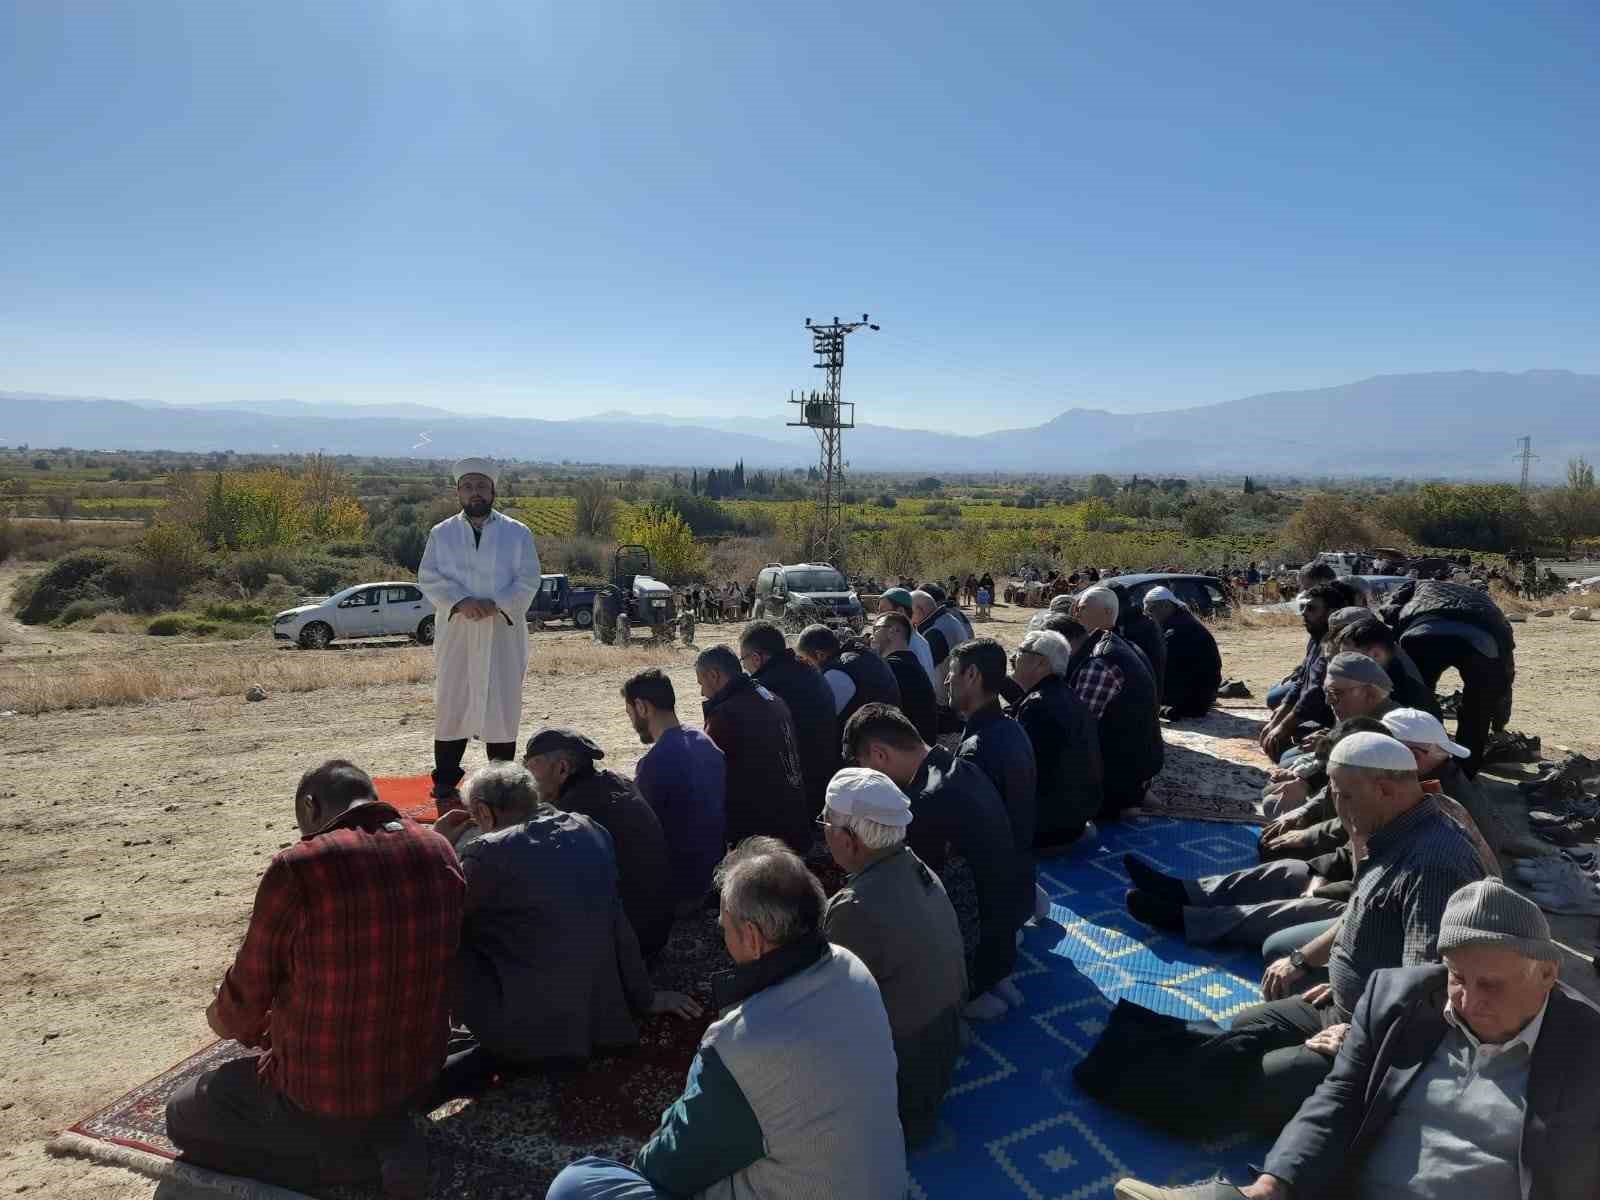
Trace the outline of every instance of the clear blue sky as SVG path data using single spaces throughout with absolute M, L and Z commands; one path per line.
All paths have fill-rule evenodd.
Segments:
M 1031 424 L 1074 405 L 1130 410 L 1175 407 L 1410 370 L 1559 368 L 1599 372 L 1600 10 L 1591 2 L 1322 5 L 803 3 L 308 2 L 0 0 L 0 389 L 202 400 L 414 401 L 470 411 L 557 417 L 613 409 L 777 416 L 788 388 L 815 383 L 801 318 L 872 313 L 884 331 L 851 339 L 844 387 L 867 421 L 967 431 Z

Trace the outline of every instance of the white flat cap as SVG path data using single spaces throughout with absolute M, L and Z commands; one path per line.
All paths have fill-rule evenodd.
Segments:
M 859 767 L 844 767 L 834 774 L 825 791 L 825 807 L 841 815 L 857 817 L 895 828 L 905 828 L 913 820 L 909 800 L 887 775 L 874 769 Z
M 462 477 L 471 474 L 486 475 L 497 488 L 498 484 L 498 467 L 491 459 L 473 457 L 460 460 L 453 467 L 452 482 L 458 483 Z
M 1415 772 L 1417 768 L 1413 753 L 1393 737 L 1384 734 L 1360 732 L 1343 738 L 1334 746 L 1329 758 L 1329 768 L 1339 766 L 1398 772 Z
M 1142 603 L 1146 605 L 1154 601 L 1164 601 L 1182 606 L 1182 603 L 1170 589 L 1162 585 L 1158 585 L 1149 589 L 1144 595 Z
M 1392 711 L 1381 718 L 1381 722 L 1394 738 L 1404 743 L 1433 746 L 1447 750 L 1454 758 L 1470 758 L 1471 751 L 1450 738 L 1441 722 L 1429 712 L 1413 708 L 1401 708 Z

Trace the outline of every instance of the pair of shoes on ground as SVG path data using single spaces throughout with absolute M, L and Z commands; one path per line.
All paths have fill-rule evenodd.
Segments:
M 1233 1185 L 1220 1180 L 1215 1180 L 1193 1185 L 1178 1187 L 1163 1187 L 1126 1177 L 1114 1185 L 1115 1200 L 1240 1200 L 1242 1192 Z
M 1020 1008 L 1025 1002 L 1025 998 L 1011 978 L 1007 977 L 997 983 L 988 991 L 973 998 L 963 1009 L 961 1015 L 968 1020 L 981 1021 L 993 1021 L 1005 1016 L 1012 1008 Z

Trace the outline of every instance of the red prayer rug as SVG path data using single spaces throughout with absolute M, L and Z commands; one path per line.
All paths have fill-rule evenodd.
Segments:
M 437 804 L 431 794 L 433 784 L 431 775 L 424 774 L 417 776 L 393 777 L 385 776 L 373 778 L 373 782 L 380 800 L 393 806 L 404 816 L 423 823 L 433 823 L 438 817 Z

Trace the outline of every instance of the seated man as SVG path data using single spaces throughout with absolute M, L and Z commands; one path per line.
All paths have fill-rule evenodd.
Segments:
M 1096 718 L 1103 775 L 1103 800 L 1099 816 L 1107 820 L 1117 820 L 1123 810 L 1140 803 L 1150 780 L 1160 773 L 1165 760 L 1155 682 L 1142 654 L 1114 632 L 1120 604 L 1116 592 L 1104 587 L 1090 587 L 1077 599 L 1076 618 L 1084 628 L 1083 635 L 1070 643 L 1073 651 L 1066 677 L 1067 683 Z
M 1329 727 L 1335 722 L 1323 694 L 1327 664 L 1322 642 L 1328 631 L 1328 620 L 1333 611 L 1347 606 L 1348 592 L 1333 581 L 1317 583 L 1302 594 L 1301 619 L 1308 636 L 1307 649 L 1301 666 L 1293 676 L 1293 683 L 1274 709 L 1274 716 L 1261 733 L 1259 741 L 1262 749 L 1274 762 L 1279 761 L 1302 732 L 1301 726 Z
M 695 671 L 702 697 L 705 732 L 725 755 L 727 787 L 725 805 L 728 840 L 735 843 L 754 835 L 777 836 L 798 853 L 808 852 L 813 840 L 812 818 L 808 805 L 793 718 L 782 700 L 749 678 L 733 650 L 724 644 L 706 648 L 696 658 Z
M 1375 971 L 1343 1034 L 1328 1030 L 1321 1040 L 1340 1043 L 1329 1075 L 1279 1133 L 1256 1182 L 1242 1189 L 1221 1182 L 1172 1189 L 1125 1178 L 1114 1186 L 1117 1200 L 1406 1200 L 1502 1198 L 1506 1200 L 1588 1200 L 1600 1193 L 1600 1108 L 1592 1100 L 1600 1079 L 1600 1009 L 1557 980 L 1560 954 L 1539 907 L 1493 880 L 1466 885 L 1451 897 L 1442 917 L 1437 944 L 1444 963 Z
M 674 916 L 675 881 L 661 822 L 629 779 L 609 770 L 596 770 L 595 763 L 605 752 L 589 738 L 573 730 L 547 727 L 537 730 L 527 743 L 523 763 L 537 783 L 539 800 L 553 807 L 587 816 L 607 831 L 613 841 L 623 905 L 645 958 L 655 956 L 667 942 Z
M 754 838 L 735 848 L 718 870 L 722 932 L 736 967 L 713 978 L 713 1001 L 721 1016 L 704 1034 L 681 1096 L 663 1113 L 660 1126 L 628 1166 L 591 1156 L 569 1166 L 552 1182 L 546 1200 L 648 1200 L 708 1196 L 777 1200 L 787 1197 L 891 1198 L 905 1196 L 908 1184 L 902 1131 L 897 1117 L 896 1056 L 883 998 L 870 972 L 852 952 L 825 941 L 820 926 L 825 902 L 821 886 L 800 859 L 773 838 Z
M 909 797 L 916 821 L 908 840 L 920 858 L 936 870 L 943 870 L 952 854 L 964 858 L 973 875 L 979 937 L 968 970 L 972 999 L 963 1013 L 971 1019 L 996 1019 L 1023 999 L 1009 980 L 1016 957 L 1016 934 L 1027 914 L 1020 910 L 1016 840 L 1007 811 L 983 772 L 941 746 L 925 744 L 905 716 L 889 705 L 864 706 L 847 724 L 843 737 L 845 757 L 851 765 L 869 766 L 889 776 Z
M 332 760 L 305 774 L 296 791 L 294 811 L 303 839 L 274 855 L 261 879 L 243 943 L 205 1015 L 213 1032 L 264 1053 L 231 1061 L 181 1086 L 166 1107 L 167 1132 L 187 1162 L 308 1192 L 343 1183 L 382 1183 L 386 1195 L 422 1197 L 429 1181 L 425 1157 L 409 1136 L 408 1110 L 432 1088 L 445 1053 L 451 969 L 457 948 L 466 882 L 449 843 L 380 802 L 368 775 L 345 760 Z
M 1332 657 L 1325 666 L 1324 697 L 1335 722 L 1364 716 L 1379 719 L 1397 706 L 1390 699 L 1391 681 L 1386 671 L 1373 660 L 1361 654 L 1342 652 Z M 1294 761 L 1274 770 L 1264 795 L 1266 816 L 1276 816 L 1293 810 L 1325 784 L 1325 776 L 1305 760 L 1313 757 L 1317 740 L 1325 736 L 1325 731 L 1307 736 L 1300 745 L 1289 752 L 1298 756 Z M 1263 837 L 1264 849 L 1271 839 Z M 1327 847 L 1320 847 L 1310 852 L 1320 852 Z
M 845 644 L 834 631 L 825 625 L 814 624 L 804 629 L 797 638 L 795 651 L 798 658 L 818 671 L 831 691 L 840 729 L 861 706 L 870 703 L 900 704 L 900 692 L 894 672 L 874 651 L 860 643 Z
M 1023 921 L 1048 913 L 1049 898 L 1037 886 L 1034 844 L 1037 816 L 1037 770 L 1032 742 L 1022 726 L 1002 710 L 999 693 L 1006 682 L 1007 655 L 1001 644 L 990 638 L 977 638 L 956 648 L 947 659 L 949 696 L 953 711 L 965 720 L 956 756 L 977 766 L 994 786 L 1010 819 L 1016 853 L 1018 910 Z
M 1210 710 L 1221 684 L 1222 663 L 1213 635 L 1167 587 L 1158 586 L 1147 591 L 1142 602 L 1145 612 L 1160 628 L 1166 650 L 1166 667 L 1162 695 L 1164 714 L 1171 718 L 1202 717 Z
M 942 588 L 931 583 L 911 593 L 914 623 L 918 632 L 926 638 L 932 655 L 933 667 L 932 680 L 939 703 L 946 704 L 944 661 L 954 647 L 973 638 L 971 623 L 956 605 L 949 603 Z
M 1421 709 L 1438 718 L 1442 716 L 1434 689 L 1425 683 L 1416 665 L 1401 647 L 1395 633 L 1373 614 L 1346 627 L 1338 633 L 1338 648 L 1364 654 L 1383 666 L 1392 680 L 1391 698 L 1398 706 Z
M 1347 1023 L 1372 973 L 1382 968 L 1423 964 L 1436 958 L 1436 940 L 1445 903 L 1460 886 L 1484 878 L 1485 870 L 1469 838 L 1422 789 L 1411 752 L 1389 736 L 1366 732 L 1349 735 L 1333 747 L 1328 763 L 1333 799 L 1363 862 L 1352 897 L 1340 922 L 1299 950 L 1268 965 L 1262 984 L 1266 1002 L 1236 1016 L 1232 1030 L 1250 1029 L 1253 1047 L 1262 1053 L 1260 1071 L 1237 1096 L 1216 1098 L 1234 1106 L 1245 1122 L 1261 1130 L 1280 1129 L 1325 1075 L 1334 1049 L 1316 1035 L 1331 1027 Z M 1329 981 L 1300 995 L 1290 994 L 1310 969 L 1326 967 Z
M 672 903 L 675 916 L 681 917 L 702 907 L 711 890 L 711 875 L 726 849 L 726 820 L 725 816 L 726 766 L 722 752 L 703 731 L 681 727 L 675 709 L 675 691 L 669 678 L 657 668 L 647 668 L 626 681 L 621 690 L 630 721 L 643 743 L 651 747 L 636 766 L 635 785 L 660 822 L 667 850 L 672 880 Z
M 867 768 L 845 767 L 831 780 L 822 819 L 826 844 L 835 863 L 847 874 L 846 884 L 829 900 L 823 919 L 823 936 L 856 954 L 870 971 L 881 992 L 895 1046 L 900 1119 L 908 1148 L 918 1146 L 933 1137 L 939 1106 L 949 1087 L 960 1045 L 960 1013 L 967 987 L 964 950 L 958 920 L 940 880 L 906 844 L 906 827 L 914 820 L 907 799 L 887 776 Z
M 839 766 L 839 737 L 841 726 L 832 691 L 819 672 L 787 646 L 784 633 L 773 621 L 759 620 L 744 627 L 739 640 L 739 661 L 756 685 L 765 688 L 785 703 L 794 724 L 809 810 L 812 816 L 820 812 L 827 783 Z
M 930 646 L 924 635 L 915 629 L 913 597 L 910 588 L 905 585 L 886 589 L 879 598 L 878 613 L 895 612 L 905 617 L 914 624 L 910 642 L 910 649 L 927 674 L 931 685 L 936 685 L 937 675 Z
M 454 1044 L 433 1102 L 474 1094 L 488 1086 L 496 1073 L 588 1058 L 597 1049 L 633 1045 L 639 1040 L 634 1016 L 667 1010 L 689 1018 L 700 1014 L 697 1002 L 676 992 L 654 992 L 620 894 L 617 862 L 611 836 L 591 817 L 543 804 L 534 776 L 520 765 L 494 763 L 470 775 L 465 790 L 468 813 L 451 813 L 439 821 L 438 833 L 458 843 L 468 885 L 458 964 L 455 1018 L 473 1035 L 465 1045 Z
M 872 624 L 871 646 L 893 673 L 898 689 L 899 699 L 898 706 L 917 728 L 924 741 L 933 742 L 938 739 L 940 721 L 939 702 L 923 668 L 909 648 L 909 638 L 914 631 L 909 620 L 900 614 L 891 612 L 879 615 Z
M 1027 633 L 1011 658 L 1011 680 L 1023 694 L 1014 708 L 1015 717 L 1029 738 L 1036 767 L 1036 817 L 1033 848 L 1042 853 L 1060 852 L 1080 840 L 1101 808 L 1103 772 L 1097 724 L 1089 709 L 1064 681 L 1071 662 L 1072 649 L 1064 635 L 1041 629 Z

